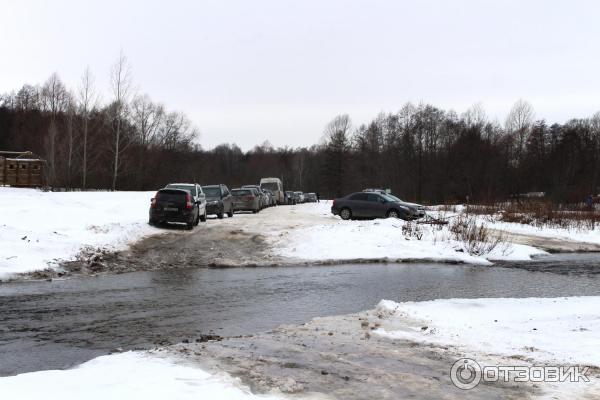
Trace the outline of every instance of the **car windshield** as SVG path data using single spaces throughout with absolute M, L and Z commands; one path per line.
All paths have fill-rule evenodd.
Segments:
M 263 183 L 260 185 L 262 189 L 265 189 L 273 191 L 278 191 L 279 189 L 279 184 L 276 182 L 270 182 L 266 183 Z
M 185 190 L 189 192 L 194 196 L 198 195 L 196 193 L 195 186 L 191 185 L 178 185 L 170 184 L 165 187 L 175 189 L 180 189 Z
M 232 195 L 237 196 L 248 196 L 252 195 L 252 191 L 248 189 L 249 190 L 236 189 L 238 190 L 233 190 L 231 191 Z
M 209 197 L 220 197 L 221 194 L 220 189 L 219 187 L 203 187 L 203 190 L 206 196 Z

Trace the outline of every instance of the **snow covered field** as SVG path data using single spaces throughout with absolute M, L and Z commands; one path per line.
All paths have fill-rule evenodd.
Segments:
M 161 232 L 147 224 L 148 206 L 155 192 L 44 192 L 36 190 L 0 187 L 0 279 L 14 273 L 28 272 L 54 266 L 57 260 L 69 260 L 75 258 L 84 248 L 98 248 L 119 249 L 146 235 Z
M 418 260 L 451 261 L 481 264 L 490 264 L 490 260 L 529 260 L 532 256 L 546 253 L 530 246 L 514 244 L 495 249 L 489 254 L 482 256 L 469 255 L 462 244 L 450 239 L 450 235 L 447 228 L 438 229 L 428 225 L 418 225 L 421 235 L 421 239 L 402 231 L 407 223 L 401 220 L 387 219 L 352 221 L 344 221 L 330 213 L 331 201 L 323 201 L 316 204 L 306 204 L 294 206 L 314 223 L 304 224 L 294 229 L 274 232 L 275 242 L 274 251 L 281 256 L 306 260 L 355 260 L 359 259 L 372 260 L 388 259 L 392 261 L 397 260 Z M 418 226 L 413 223 L 413 228 Z
M 56 370 L 33 372 L 10 377 L 0 378 L 0 392 L 5 399 L 34 400 L 45 399 L 49 400 L 112 399 L 148 400 L 159 399 L 177 399 L 244 400 L 257 399 L 272 400 L 286 398 L 282 395 L 255 395 L 237 380 L 227 375 L 212 375 L 200 369 L 175 363 L 167 359 L 140 352 L 128 352 L 120 354 L 99 357 L 70 370 Z
M 375 332 L 386 337 L 453 347 L 473 357 L 479 355 L 483 357 L 496 356 L 512 357 L 516 355 L 536 361 L 600 367 L 600 353 L 598 353 L 600 325 L 600 297 L 566 297 L 562 298 L 522 298 L 450 299 L 416 302 L 397 303 L 384 300 L 378 305 L 378 311 L 385 316 L 383 326 Z

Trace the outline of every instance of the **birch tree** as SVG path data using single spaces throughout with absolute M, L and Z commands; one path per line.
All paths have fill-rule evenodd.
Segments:
M 95 91 L 94 78 L 89 67 L 87 67 L 82 76 L 78 93 L 78 106 L 82 121 L 82 189 L 86 190 L 87 180 L 88 141 L 89 124 L 91 111 L 97 106 L 97 97 Z
M 114 107 L 114 149 L 112 185 L 112 190 L 116 190 L 120 164 L 120 154 L 125 149 L 121 147 L 122 122 L 127 104 L 132 88 L 132 84 L 131 69 L 127 59 L 123 51 L 121 50 L 119 57 L 111 69 L 110 78 Z

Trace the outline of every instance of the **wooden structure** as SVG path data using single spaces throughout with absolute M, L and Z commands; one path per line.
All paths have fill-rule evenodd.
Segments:
M 42 187 L 44 182 L 44 169 L 45 161 L 36 156 L 30 152 L 16 152 L 0 151 L 0 185 L 4 185 L 20 187 Z

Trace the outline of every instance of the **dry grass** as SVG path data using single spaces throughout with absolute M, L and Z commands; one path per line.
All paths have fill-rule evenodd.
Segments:
M 451 220 L 449 226 L 449 230 L 454 240 L 458 241 L 464 245 L 466 251 L 471 255 L 480 256 L 488 254 L 499 246 L 505 246 L 507 242 L 503 234 L 495 231 L 490 231 L 484 223 L 478 223 L 476 218 L 467 214 L 462 214 Z
M 516 223 L 533 226 L 539 228 L 554 228 L 584 230 L 593 230 L 600 221 L 600 213 L 593 209 L 590 210 L 585 204 L 567 204 L 557 205 L 547 201 L 530 201 L 526 202 L 513 202 L 499 203 L 492 205 L 471 205 L 466 208 L 466 214 L 485 215 L 492 217 L 497 221 Z

